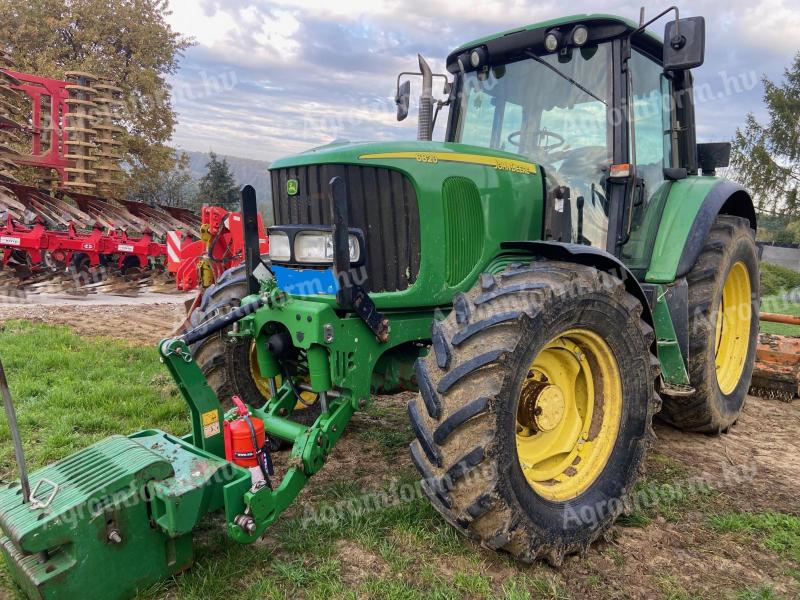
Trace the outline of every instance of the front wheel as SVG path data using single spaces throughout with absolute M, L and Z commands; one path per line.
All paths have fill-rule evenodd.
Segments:
M 248 337 L 231 337 L 227 335 L 231 327 L 198 342 L 192 346 L 191 351 L 211 387 L 225 407 L 230 406 L 230 396 L 237 395 L 245 402 L 254 407 L 261 407 L 270 396 L 269 381 L 259 372 L 254 341 Z M 205 290 L 200 304 L 190 315 L 191 328 L 195 328 L 240 306 L 241 300 L 249 294 L 244 265 L 240 265 L 224 272 L 214 284 Z M 313 423 L 320 411 L 314 393 L 300 391 L 300 397 L 296 405 L 295 420 L 307 424 Z M 280 387 L 281 378 L 277 377 L 276 382 Z
M 424 478 L 423 488 L 437 510 L 461 532 L 491 548 L 504 550 L 527 563 L 540 556 L 557 565 L 567 553 L 582 551 L 609 528 L 624 507 L 638 475 L 652 432 L 652 418 L 661 403 L 653 387 L 658 373 L 658 361 L 651 353 L 653 329 L 642 320 L 642 307 L 617 278 L 585 266 L 547 261 L 505 271 L 496 276 L 485 274 L 474 290 L 456 298 L 453 312 L 433 329 L 433 352 L 416 364 L 420 396 L 409 404 L 409 417 L 417 439 L 411 446 L 412 459 Z

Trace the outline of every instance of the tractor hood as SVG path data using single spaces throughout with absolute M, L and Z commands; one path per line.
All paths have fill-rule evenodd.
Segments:
M 374 165 L 389 162 L 396 166 L 402 164 L 395 161 L 411 160 L 420 163 L 433 164 L 440 162 L 453 162 L 486 166 L 502 170 L 513 170 L 518 169 L 523 173 L 533 173 L 537 170 L 534 164 L 517 154 L 476 146 L 455 143 L 424 141 L 403 141 L 399 142 L 336 142 L 309 150 L 303 153 L 280 159 L 271 164 L 270 170 L 321 164 L 335 164 Z
M 344 182 L 348 200 L 349 225 L 355 236 L 364 241 L 359 265 L 365 272 L 364 286 L 379 308 L 449 304 L 455 291 L 468 290 L 481 271 L 500 253 L 500 242 L 511 239 L 540 239 L 542 232 L 543 183 L 540 167 L 519 155 L 470 145 L 424 141 L 332 144 L 274 162 L 270 167 L 275 226 L 293 240 L 296 231 L 329 228 L 333 219 L 329 183 L 334 176 Z M 273 264 L 293 269 L 292 277 L 317 277 L 314 273 L 297 273 L 305 269 L 322 269 L 324 265 L 308 266 L 293 253 L 289 259 L 273 260 Z

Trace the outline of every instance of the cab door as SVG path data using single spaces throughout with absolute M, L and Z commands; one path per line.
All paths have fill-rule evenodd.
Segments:
M 633 47 L 628 64 L 629 81 L 632 91 L 633 126 L 630 131 L 630 162 L 635 164 L 635 179 L 633 189 L 629 190 L 630 204 L 625 230 L 622 247 L 621 258 L 634 272 L 646 269 L 649 263 L 658 227 L 671 183 L 664 178 L 664 169 L 673 165 L 672 118 L 670 84 L 660 63 L 637 49 Z

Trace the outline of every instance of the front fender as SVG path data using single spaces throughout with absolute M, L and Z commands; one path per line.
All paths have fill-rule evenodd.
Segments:
M 673 182 L 661 219 L 645 281 L 649 283 L 669 283 L 686 275 L 696 262 L 714 221 L 719 214 L 735 215 L 748 219 L 752 228 L 756 229 L 756 215 L 751 197 L 743 187 L 731 181 L 713 177 L 701 176 Z
M 643 309 L 642 317 L 650 326 L 654 325 L 650 302 L 639 282 L 628 268 L 615 256 L 603 250 L 590 246 L 568 243 L 545 241 L 515 241 L 500 244 L 503 249 L 516 250 L 523 250 L 547 259 L 574 263 L 592 267 L 616 276 L 623 281 L 627 291 L 641 302 Z

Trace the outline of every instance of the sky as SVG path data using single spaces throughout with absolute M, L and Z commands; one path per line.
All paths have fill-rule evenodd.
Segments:
M 425 55 L 435 72 L 444 72 L 444 59 L 451 50 L 472 39 L 566 14 L 563 2 L 512 0 L 227 0 L 170 0 L 171 15 L 167 18 L 174 30 L 195 39 L 196 45 L 186 51 L 177 73 L 169 79 L 179 122 L 172 141 L 180 148 L 266 160 L 271 160 L 337 140 L 413 140 L 416 133 L 416 108 L 404 123 L 396 122 L 394 100 L 397 73 L 418 70 L 416 54 Z M 694 71 L 697 94 L 698 141 L 721 141 L 730 139 L 749 111 L 764 117 L 761 77 L 779 80 L 800 48 L 800 11 L 791 5 L 797 0 L 694 0 L 680 15 L 706 17 L 706 64 Z M 640 3 L 609 2 L 602 6 L 586 0 L 569 2 L 569 13 L 605 12 L 638 20 Z M 646 17 L 654 16 L 669 3 L 646 3 Z M 441 118 L 433 138 L 442 139 L 445 121 Z M 661 36 L 665 20 L 654 25 L 654 30 Z

